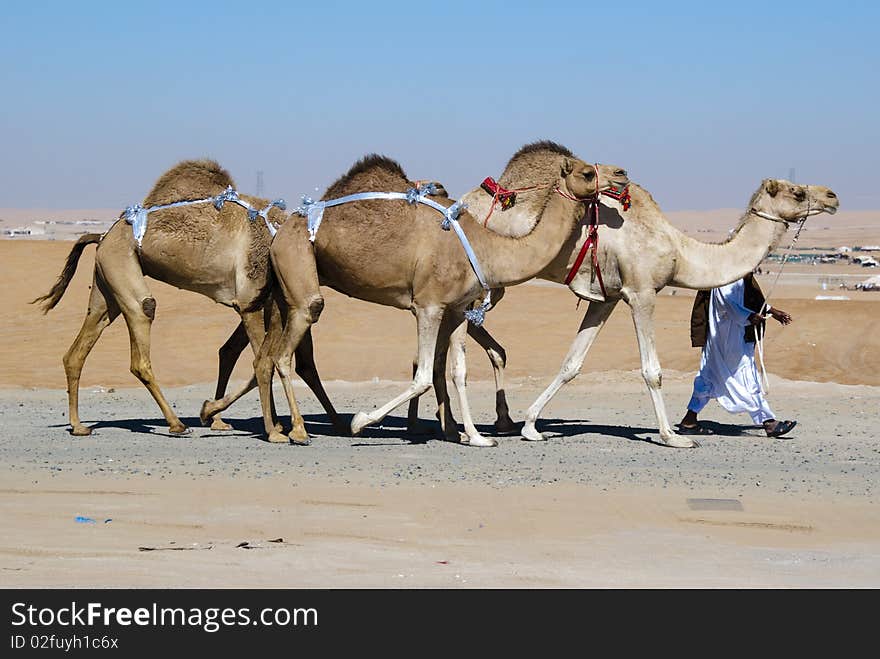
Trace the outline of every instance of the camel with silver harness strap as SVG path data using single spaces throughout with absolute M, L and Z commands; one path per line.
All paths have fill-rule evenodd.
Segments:
M 289 279 L 288 294 L 279 307 L 263 293 L 273 285 L 268 249 L 275 228 L 286 221 L 282 200 L 272 202 L 238 194 L 231 176 L 213 160 L 183 161 L 162 175 L 141 205 L 130 206 L 104 235 L 90 234 L 77 241 L 57 282 L 49 293 L 36 299 L 47 312 L 59 302 L 74 274 L 82 251 L 89 244 L 98 244 L 88 310 L 79 334 L 63 358 L 67 378 L 70 421 L 73 435 L 88 435 L 93 430 L 81 422 L 78 409 L 79 378 L 86 358 L 103 332 L 121 313 L 129 328 L 132 372 L 152 394 L 175 435 L 188 431 L 166 400 L 153 373 L 150 357 L 150 335 L 157 304 L 147 285 L 146 277 L 199 293 L 235 310 L 241 318 L 241 334 L 261 360 L 270 360 L 268 349 L 260 350 L 281 328 L 280 313 L 301 317 L 307 325 L 316 321 L 323 305 L 311 244 L 304 223 L 296 220 L 287 232 L 290 258 L 296 262 L 296 276 Z M 340 422 L 320 382 L 309 350 L 298 358 L 298 372 L 315 393 L 334 423 Z M 291 387 L 285 385 L 293 425 L 290 440 L 299 443 L 309 442 Z M 280 436 L 274 412 L 265 419 L 268 433 Z M 219 419 L 214 419 L 213 429 L 229 428 Z M 219 396 L 227 384 L 221 373 Z
M 512 157 L 507 169 L 516 185 L 541 187 L 526 206 L 541 209 L 530 233 L 512 239 L 488 230 L 466 209 L 456 219 L 482 269 L 480 278 L 455 232 L 438 230 L 435 209 L 394 199 L 358 199 L 339 205 L 324 204 L 324 214 L 314 244 L 321 283 L 353 297 L 411 311 L 416 316 L 418 328 L 418 364 L 412 384 L 403 393 L 372 412 L 358 412 L 351 423 L 353 435 L 385 417 L 391 411 L 434 386 L 444 437 L 453 442 L 461 439 L 449 406 L 445 377 L 449 336 L 458 328 L 466 327 L 466 311 L 485 291 L 527 281 L 548 266 L 584 216 L 584 202 L 603 190 L 625 186 L 628 180 L 622 168 L 606 165 L 593 166 L 571 155 L 528 144 Z M 390 159 L 374 155 L 362 159 L 328 189 L 322 200 L 326 202 L 367 192 L 407 193 L 410 184 L 399 165 Z M 272 260 L 283 290 L 284 271 L 288 268 L 285 245 L 287 229 L 281 227 L 271 247 Z M 207 403 L 203 410 L 218 413 L 236 399 L 238 394 Z M 478 434 L 466 435 L 464 440 L 475 446 L 491 446 L 497 443 Z M 290 350 L 286 347 L 276 358 L 279 363 L 290 358 Z M 454 204 L 446 198 L 439 203 L 446 209 Z

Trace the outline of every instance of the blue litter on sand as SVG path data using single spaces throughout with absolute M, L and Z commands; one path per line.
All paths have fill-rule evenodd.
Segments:
M 81 516 L 77 516 L 76 518 L 75 516 L 75 522 L 78 523 L 82 523 L 95 524 L 96 520 L 93 519 L 88 517 Z

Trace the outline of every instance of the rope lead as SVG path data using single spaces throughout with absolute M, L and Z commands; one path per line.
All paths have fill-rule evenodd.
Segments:
M 808 213 L 798 221 L 798 228 L 790 244 L 785 253 L 778 272 L 765 297 L 764 302 L 759 313 L 766 318 L 771 306 L 768 302 L 794 246 L 796 243 L 805 224 L 806 218 L 809 215 L 810 207 L 808 204 Z M 759 357 L 760 375 L 760 379 L 759 383 L 761 387 L 763 396 L 769 394 L 769 382 L 764 361 L 764 343 L 763 345 L 764 334 L 761 324 L 755 325 L 756 349 Z

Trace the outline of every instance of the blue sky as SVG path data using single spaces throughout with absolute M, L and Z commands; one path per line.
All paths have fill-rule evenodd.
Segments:
M 183 158 L 214 157 L 230 171 L 242 192 L 255 192 L 258 170 L 263 171 L 265 195 L 297 200 L 300 194 L 324 188 L 364 153 L 379 152 L 398 159 L 410 177 L 440 179 L 455 196 L 500 173 L 509 156 L 524 143 L 539 139 L 557 140 L 585 159 L 621 165 L 668 210 L 742 207 L 763 177 L 787 177 L 793 167 L 797 181 L 832 186 L 842 199 L 842 209 L 879 209 L 880 9 L 870 2 L 512 2 L 199 2 L 34 2 L 4 2 L 0 11 L 0 207 L 121 208 L 142 198 L 162 172 Z

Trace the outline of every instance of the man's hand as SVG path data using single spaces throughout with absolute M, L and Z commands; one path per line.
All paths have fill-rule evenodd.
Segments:
M 789 325 L 792 321 L 792 317 L 787 312 L 771 307 L 768 311 L 771 316 L 778 321 L 781 325 Z

